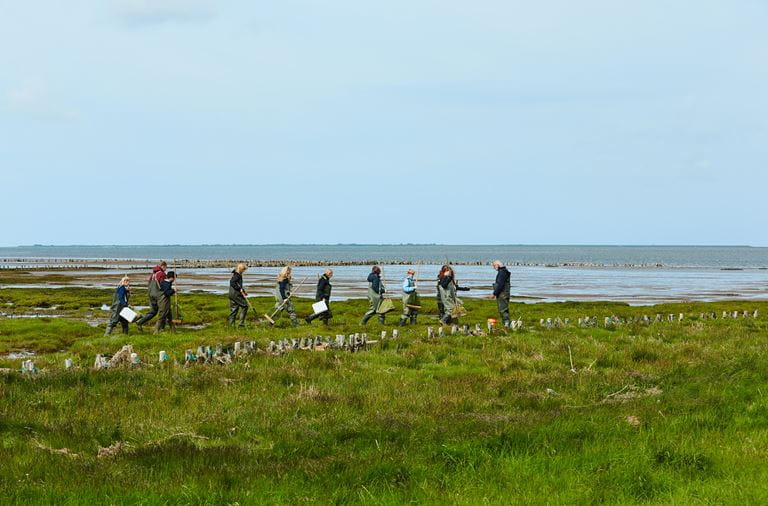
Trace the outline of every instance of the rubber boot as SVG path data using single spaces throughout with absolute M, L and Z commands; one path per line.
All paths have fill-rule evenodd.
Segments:
M 385 324 L 385 315 L 381 314 L 379 315 L 378 316 L 378 320 L 381 325 Z
M 416 325 L 417 323 L 417 313 L 416 315 L 415 313 L 410 315 L 410 322 L 412 325 Z
M 248 308 L 246 306 L 245 308 L 241 308 L 241 311 L 239 319 L 239 327 L 242 328 L 246 327 L 246 317 L 248 312 Z M 233 319 L 233 323 L 234 325 L 234 321 Z
M 447 314 L 442 317 L 441 316 L 440 322 L 444 324 L 449 324 L 451 321 L 451 315 L 449 314 Z
M 373 316 L 372 314 L 368 314 L 363 317 L 360 324 L 362 325 L 366 325 L 369 319 Z
M 105 330 L 104 336 L 106 336 L 110 335 L 113 329 L 113 327 L 108 325 Z
M 401 327 L 406 326 L 408 320 L 407 317 L 401 316 L 401 317 L 398 324 Z

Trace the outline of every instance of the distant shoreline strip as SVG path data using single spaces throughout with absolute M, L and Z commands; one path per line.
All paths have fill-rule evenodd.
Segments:
M 250 267 L 272 268 L 287 265 L 299 267 L 366 266 L 373 265 L 441 265 L 446 260 L 424 259 L 394 259 L 338 260 L 276 259 L 177 259 L 167 258 L 168 266 L 184 269 L 230 268 L 243 261 Z M 64 270 L 100 268 L 105 269 L 145 269 L 156 265 L 158 260 L 110 258 L 0 258 L 0 269 L 19 270 Z M 671 266 L 660 263 L 607 263 L 566 261 L 556 262 L 523 262 L 507 261 L 506 265 L 513 267 L 578 268 L 663 269 L 710 269 L 730 271 L 755 270 L 768 270 L 768 267 L 757 267 L 689 266 Z M 457 261 L 448 263 L 459 266 L 476 266 L 491 265 L 492 258 L 486 261 Z

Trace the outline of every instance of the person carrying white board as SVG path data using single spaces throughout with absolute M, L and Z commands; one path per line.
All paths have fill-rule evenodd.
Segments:
M 111 315 L 105 331 L 105 336 L 110 335 L 115 326 L 119 323 L 121 324 L 123 334 L 128 334 L 129 330 L 128 320 L 120 315 L 121 311 L 129 305 L 130 293 L 129 277 L 126 275 L 121 280 L 115 290 L 111 307 Z
M 329 320 L 333 317 L 330 310 L 330 299 L 332 288 L 330 281 L 333 275 L 333 271 L 330 269 L 326 269 L 324 273 L 318 280 L 315 301 L 316 302 L 324 301 L 327 310 L 319 312 L 306 317 L 305 321 L 310 324 L 315 318 L 320 318 L 326 326 L 329 324 Z

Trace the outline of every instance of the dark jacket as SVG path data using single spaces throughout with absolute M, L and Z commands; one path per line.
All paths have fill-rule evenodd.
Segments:
M 326 274 L 323 274 L 318 281 L 316 294 L 315 301 L 324 300 L 327 304 L 331 296 L 332 286 L 330 280 Z
M 381 283 L 381 279 L 379 275 L 373 272 L 371 272 L 368 277 L 367 280 L 371 285 L 374 292 L 380 295 L 386 293 Z
M 174 289 L 172 284 L 169 280 L 165 279 L 160 284 L 160 290 L 163 295 L 168 298 L 169 298 L 175 293 L 175 289 Z
M 289 294 L 288 289 L 290 284 L 290 280 L 291 279 L 287 278 L 283 280 L 278 282 L 278 284 L 280 295 L 282 299 L 286 299 L 290 293 Z
M 232 272 L 232 277 L 230 281 L 230 286 L 235 292 L 240 293 L 243 288 L 242 282 L 243 282 L 242 274 L 234 270 Z
M 449 275 L 447 275 L 442 278 L 438 280 L 438 285 L 445 289 L 447 289 L 452 282 L 454 282 L 453 277 Z M 456 291 L 470 291 L 470 287 L 461 287 L 456 283 Z
M 511 288 L 510 283 L 511 274 L 506 267 L 502 267 L 498 269 L 496 279 L 494 285 L 493 295 L 497 297 L 504 293 L 509 293 Z

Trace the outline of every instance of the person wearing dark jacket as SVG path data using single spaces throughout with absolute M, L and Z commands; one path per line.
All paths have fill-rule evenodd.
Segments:
M 361 325 L 365 325 L 370 318 L 376 314 L 385 292 L 385 287 L 381 277 L 381 268 L 378 266 L 374 266 L 367 279 L 368 283 L 368 291 L 369 309 L 364 315 L 361 322 Z M 381 324 L 385 323 L 385 314 L 379 314 L 378 319 Z
M 129 330 L 128 321 L 120 315 L 120 312 L 129 305 L 130 293 L 129 278 L 128 276 L 124 276 L 115 290 L 111 307 L 111 315 L 105 331 L 105 336 L 110 335 L 115 326 L 119 323 L 121 324 L 123 334 L 128 334 Z
M 136 320 L 139 332 L 143 332 L 143 325 L 152 320 L 158 313 L 158 299 L 160 294 L 159 289 L 159 285 L 165 278 L 165 272 L 167 268 L 167 264 L 165 261 L 161 261 L 158 265 L 154 267 L 148 281 L 148 289 L 150 310 L 147 314 Z
M 243 287 L 243 279 L 242 275 L 247 269 L 246 264 L 240 263 L 232 272 L 232 276 L 230 282 L 229 289 L 230 311 L 228 319 L 228 324 L 233 327 L 240 311 L 239 327 L 245 327 L 245 321 L 248 308 L 248 304 L 246 299 L 247 293 Z
M 333 275 L 333 271 L 330 269 L 326 269 L 324 273 L 318 280 L 316 293 L 315 302 L 324 301 L 329 310 L 320 313 L 316 313 L 306 317 L 305 319 L 307 323 L 311 323 L 315 318 L 320 318 L 326 326 L 329 324 L 329 320 L 333 317 L 330 310 L 330 299 L 332 288 L 330 281 Z
M 158 321 L 156 322 L 154 334 L 157 334 L 165 328 L 166 323 L 168 323 L 172 332 L 176 331 L 172 316 L 171 305 L 171 298 L 176 292 L 174 285 L 176 277 L 175 271 L 169 271 L 166 275 L 165 279 L 159 284 L 159 290 L 160 294 L 158 299 L 159 317 Z
M 496 279 L 493 286 L 493 295 L 496 299 L 499 313 L 505 327 L 510 325 L 509 305 L 511 288 L 511 274 L 501 261 L 497 260 L 492 264 L 497 273 Z
M 436 292 L 436 298 L 438 313 L 441 319 L 445 311 L 440 286 L 441 280 L 444 272 L 450 265 L 444 264 L 441 268 L 439 272 L 437 277 Z
M 444 265 L 441 270 L 438 276 L 438 287 L 439 307 L 441 311 L 440 323 L 449 324 L 454 318 L 454 312 L 458 304 L 457 291 L 469 291 L 468 287 L 460 287 L 457 282 L 453 268 L 449 265 Z

